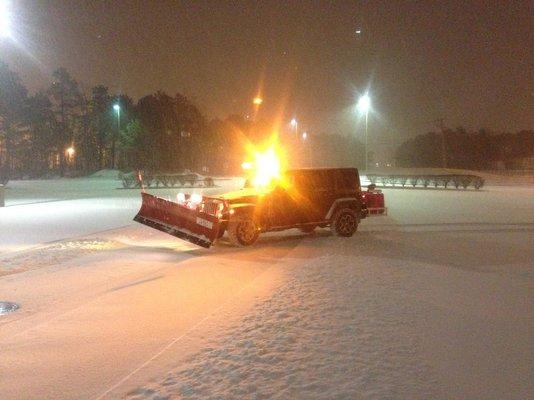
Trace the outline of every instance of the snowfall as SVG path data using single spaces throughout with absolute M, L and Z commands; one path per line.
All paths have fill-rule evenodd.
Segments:
M 0 209 L 0 300 L 19 304 L 18 310 L 0 315 L 0 399 L 423 399 L 534 399 L 534 184 L 505 185 L 490 182 L 481 190 L 384 188 L 389 215 L 364 219 L 353 238 L 338 238 L 323 228 L 308 236 L 296 230 L 262 235 L 254 247 L 233 248 L 225 238 L 207 250 L 131 221 L 140 206 L 140 189 L 121 189 L 121 182 L 105 174 L 97 178 L 10 182 L 5 190 L 6 207 Z M 151 189 L 152 194 L 173 199 L 179 191 L 218 193 L 242 186 L 241 179 L 218 179 L 216 189 Z

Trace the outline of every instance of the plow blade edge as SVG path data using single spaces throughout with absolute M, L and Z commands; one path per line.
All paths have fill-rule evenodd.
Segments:
M 218 236 L 219 228 L 219 221 L 215 216 L 192 209 L 184 205 L 163 199 L 146 193 L 142 193 L 142 206 L 134 220 L 140 223 L 203 247 L 209 248 Z

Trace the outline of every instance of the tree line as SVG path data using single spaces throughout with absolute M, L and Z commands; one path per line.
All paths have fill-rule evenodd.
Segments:
M 142 97 L 136 102 L 126 94 L 114 95 L 107 86 L 99 85 L 85 90 L 64 67 L 53 72 L 51 85 L 31 95 L 18 75 L 0 60 L 0 173 L 16 178 L 20 177 L 73 176 L 86 175 L 102 169 L 139 170 L 158 172 L 177 172 L 185 169 L 216 174 L 239 173 L 247 142 L 259 142 L 271 134 L 272 127 L 264 120 L 255 121 L 240 115 L 231 115 L 224 119 L 210 119 L 202 113 L 198 107 L 185 96 L 179 93 L 171 95 L 161 91 Z M 312 165 L 314 158 L 327 165 L 358 165 L 364 157 L 362 144 L 350 137 L 341 135 L 308 135 L 306 139 L 288 133 L 284 144 L 292 155 L 292 161 L 296 160 L 302 165 Z
M 180 93 L 172 96 L 159 92 L 143 97 L 136 104 L 128 95 L 113 95 L 106 86 L 98 85 L 86 92 L 65 68 L 59 68 L 52 74 L 52 84 L 47 88 L 30 95 L 17 74 L 4 63 L 0 63 L 0 167 L 12 175 L 27 175 L 33 177 L 49 175 L 77 175 L 86 174 L 105 168 L 135 169 L 139 168 L 165 170 L 197 167 L 200 162 L 199 151 L 199 135 L 208 136 L 212 133 L 209 124 L 196 106 Z
M 231 115 L 224 119 L 210 119 L 183 94 L 170 95 L 161 91 L 145 96 L 136 101 L 124 94 L 114 95 L 106 86 L 100 85 L 87 89 L 77 82 L 64 67 L 53 72 L 51 84 L 33 94 L 29 93 L 16 72 L 0 60 L 0 175 L 19 177 L 73 176 L 86 175 L 102 169 L 143 170 L 154 172 L 176 172 L 189 170 L 214 174 L 234 174 L 242 172 L 240 166 L 246 156 L 247 143 L 263 141 L 272 133 L 272 126 L 264 120 L 253 120 L 240 115 Z M 495 133 L 484 130 L 474 132 L 459 128 L 423 134 L 406 141 L 396 151 L 397 166 L 405 167 L 441 167 L 479 170 L 500 168 L 515 169 L 528 168 L 528 160 L 534 158 L 534 131 L 530 130 L 513 133 Z M 351 135 L 308 133 L 306 139 L 290 131 L 281 136 L 283 145 L 291 156 L 292 166 L 363 166 L 364 146 Z
M 417 136 L 404 142 L 397 150 L 396 155 L 397 165 L 403 167 L 438 167 L 477 170 L 508 169 L 534 169 L 534 130 L 526 130 L 515 133 L 496 133 L 485 130 L 474 131 L 468 131 L 463 128 L 445 129 L 440 132 L 431 132 Z

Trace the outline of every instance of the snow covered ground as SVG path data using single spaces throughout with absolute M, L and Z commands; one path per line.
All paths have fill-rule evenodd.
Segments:
M 78 179 L 53 181 L 10 182 L 5 209 L 0 208 L 0 300 L 18 302 L 20 310 L 0 317 L 0 397 L 8 399 L 46 398 L 63 399 L 232 399 L 236 398 L 369 399 L 524 399 L 533 397 L 534 333 L 533 303 L 534 255 L 534 186 L 490 186 L 481 191 L 385 189 L 389 215 L 363 221 L 358 234 L 348 240 L 331 236 L 326 229 L 307 236 L 295 231 L 264 235 L 253 248 L 235 249 L 224 240 L 208 251 L 130 221 L 139 206 L 139 191 L 118 189 L 120 182 L 101 179 Z M 175 196 L 178 190 L 154 189 L 160 196 Z M 220 192 L 240 183 L 221 180 Z

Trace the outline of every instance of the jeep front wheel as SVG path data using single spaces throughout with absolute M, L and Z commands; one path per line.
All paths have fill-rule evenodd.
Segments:
M 358 219 L 356 213 L 352 209 L 346 208 L 338 211 L 335 215 L 331 225 L 331 229 L 336 236 L 348 237 L 352 236 L 357 230 L 358 224 Z
M 229 222 L 227 230 L 228 236 L 231 243 L 237 246 L 247 246 L 251 245 L 255 243 L 259 235 L 259 230 L 256 224 L 253 219 L 249 218 L 245 218 L 235 221 Z

